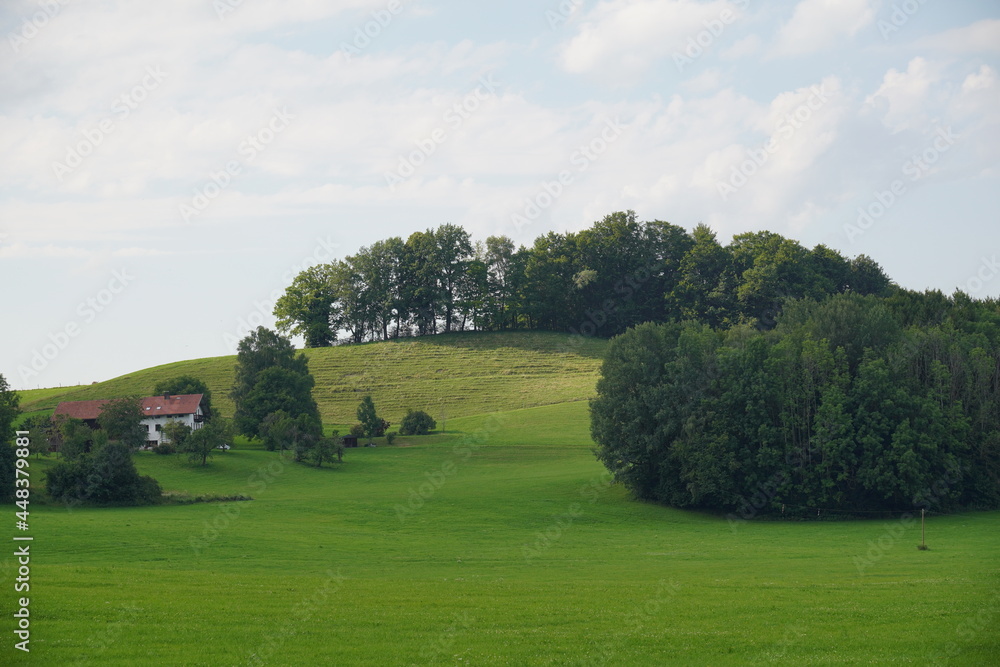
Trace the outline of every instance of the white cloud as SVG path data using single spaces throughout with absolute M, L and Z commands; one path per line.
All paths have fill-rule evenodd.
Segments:
M 757 54 L 761 48 L 761 40 L 759 36 L 755 34 L 751 34 L 737 41 L 730 47 L 720 53 L 720 57 L 724 60 L 738 60 L 751 57 Z
M 924 38 L 919 42 L 920 46 L 938 49 L 954 53 L 1000 52 L 1000 19 L 985 19 L 970 25 L 953 29 Z
M 803 0 L 795 8 L 792 18 L 779 29 L 774 46 L 771 50 L 772 56 L 793 56 L 813 53 L 825 50 L 842 43 L 843 39 L 855 35 L 858 31 L 872 23 L 875 13 L 871 5 L 872 0 Z
M 591 74 L 615 82 L 631 82 L 661 60 L 683 52 L 688 43 L 703 32 L 707 33 L 708 49 L 738 19 L 740 12 L 736 4 L 719 0 L 704 3 L 691 0 L 611 0 L 600 4 L 580 20 L 578 34 L 561 47 L 560 63 L 568 72 Z M 711 34 L 713 29 L 719 36 Z
M 920 129 L 926 126 L 938 109 L 929 104 L 933 96 L 933 87 L 942 79 L 942 67 L 921 57 L 916 57 L 910 61 L 904 73 L 891 68 L 884 76 L 882 84 L 876 92 L 867 98 L 866 105 L 880 115 L 883 123 L 895 132 L 907 129 Z

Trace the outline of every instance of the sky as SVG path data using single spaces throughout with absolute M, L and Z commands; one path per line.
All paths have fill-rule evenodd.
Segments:
M 612 212 L 633 209 L 640 220 L 664 220 L 688 229 L 705 222 L 724 244 L 741 232 L 771 230 L 811 247 L 823 243 L 850 257 L 868 254 L 903 288 L 965 292 L 977 298 L 1000 296 L 1000 4 L 993 0 L 730 0 L 509 0 L 501 4 L 448 0 L 170 0 L 5 0 L 0 5 L 0 372 L 18 389 L 92 383 L 163 363 L 235 353 L 238 340 L 256 325 L 274 326 L 273 303 L 301 269 L 348 255 L 376 241 L 455 222 L 479 240 L 502 233 L 527 246 L 547 231 L 580 231 Z

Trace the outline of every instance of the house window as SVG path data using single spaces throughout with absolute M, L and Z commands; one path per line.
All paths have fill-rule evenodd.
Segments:
M 160 424 L 156 424 L 155 426 L 155 430 L 158 432 L 162 431 L 162 425 Z

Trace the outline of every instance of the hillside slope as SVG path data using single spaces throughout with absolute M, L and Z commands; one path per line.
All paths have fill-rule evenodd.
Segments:
M 465 333 L 366 344 L 305 350 L 316 382 L 314 393 L 325 423 L 343 424 L 356 422 L 355 411 L 363 395 L 371 393 L 382 416 L 397 425 L 408 408 L 423 409 L 440 419 L 588 399 L 593 394 L 606 341 L 598 339 L 577 339 L 575 345 L 567 335 L 543 332 Z M 51 411 L 60 401 L 112 398 L 133 394 L 150 395 L 157 381 L 185 374 L 201 378 L 213 391 L 213 406 L 224 415 L 232 416 L 234 406 L 227 396 L 232 384 L 236 356 L 228 356 L 179 362 L 141 370 L 100 383 L 57 391 L 50 389 L 22 391 L 22 409 L 26 412 Z

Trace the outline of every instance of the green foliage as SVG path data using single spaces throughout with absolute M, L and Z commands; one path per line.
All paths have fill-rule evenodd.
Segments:
M 350 435 L 356 437 L 365 437 L 365 429 L 364 425 L 357 423 L 359 424 L 354 424 L 350 427 L 349 432 Z
M 436 422 L 427 412 L 410 410 L 403 419 L 400 424 L 400 433 L 403 435 L 425 435 L 436 428 Z
M 664 221 L 638 221 L 634 210 L 609 214 L 581 232 L 545 233 L 527 247 L 517 247 L 508 237 L 490 237 L 474 244 L 465 229 L 449 224 L 413 234 L 404 242 L 396 236 L 376 243 L 342 259 L 301 272 L 274 309 L 281 330 L 306 335 L 308 346 L 333 344 L 337 331 L 347 331 L 350 343 L 473 329 L 494 331 L 520 328 L 575 332 L 610 337 L 640 323 L 691 319 L 717 327 L 745 322 L 771 329 L 786 300 L 804 298 L 818 299 L 849 291 L 856 294 L 886 296 L 896 289 L 877 263 L 865 255 L 850 260 L 822 245 L 810 250 L 795 241 L 768 231 L 740 234 L 725 246 L 708 226 L 700 225 L 690 232 Z
M 94 433 L 82 420 L 69 418 L 61 414 L 54 422 L 53 431 L 56 446 L 62 459 L 68 461 L 78 460 L 82 455 L 90 451 Z
M 343 461 L 344 446 L 341 444 L 338 431 L 334 430 L 330 436 L 317 438 L 314 445 L 308 453 L 308 460 L 317 467 L 322 467 L 323 463 L 329 463 L 334 461 L 341 462 Z
M 293 452 L 296 462 L 308 459 L 311 451 L 322 437 L 322 425 L 320 421 L 311 415 L 301 415 L 293 418 L 283 411 L 278 411 L 267 416 L 264 422 L 264 439 L 265 447 L 270 451 L 278 450 L 283 453 L 286 449 Z
M 220 447 L 232 441 L 232 428 L 229 420 L 217 419 L 205 423 L 202 427 L 191 432 L 177 445 L 177 450 L 188 455 L 188 460 L 205 466 L 209 458 L 213 456 Z
M 288 414 L 282 410 L 278 410 L 267 415 L 261 425 L 261 438 L 267 451 L 285 451 L 287 439 L 286 436 L 287 423 L 289 420 Z
M 17 430 L 29 431 L 32 441 L 32 447 L 35 453 L 39 453 L 47 450 L 56 436 L 56 426 L 50 415 L 46 414 L 34 414 L 23 419 Z
M 175 421 L 170 421 L 162 426 L 162 434 L 167 443 L 171 444 L 175 450 L 184 451 L 186 442 L 193 432 L 192 428 L 183 422 Z M 161 441 L 161 445 L 166 444 Z
M 332 326 L 338 318 L 335 272 L 333 265 L 319 265 L 307 269 L 298 274 L 286 291 L 276 302 L 274 310 L 278 331 L 304 336 L 306 347 L 321 347 L 331 345 L 336 339 Z
M 167 442 L 158 445 L 151 450 L 158 455 L 171 455 L 177 453 L 177 449 L 174 444 Z
M 20 413 L 20 398 L 19 394 L 11 389 L 5 377 L 0 373 L 0 442 L 5 442 L 9 444 L 14 435 L 14 422 Z
M 92 454 L 84 455 L 77 460 L 59 463 L 49 469 L 46 479 L 46 490 L 52 498 L 71 506 L 84 503 L 139 505 L 157 502 L 162 494 L 158 483 L 150 477 L 139 475 L 132 458 L 131 448 L 119 441 L 112 441 L 103 445 Z
M 357 417 L 363 429 L 365 435 L 371 443 L 372 437 L 378 437 L 384 433 L 385 427 L 382 420 L 378 415 L 373 401 L 370 395 L 363 398 L 357 409 Z
M 611 342 L 592 407 L 592 431 L 600 461 L 635 494 L 677 506 L 748 511 L 749 499 L 763 495 L 767 501 L 752 505 L 752 513 L 790 507 L 819 507 L 856 511 L 998 506 L 1000 403 L 1000 346 L 976 334 L 964 334 L 949 324 L 904 330 L 892 310 L 878 297 L 844 294 L 820 303 L 809 301 L 789 304 L 774 331 L 762 332 L 744 325 L 717 331 L 695 323 L 639 326 Z
M 206 383 L 195 377 L 188 375 L 182 375 L 157 382 L 153 391 L 153 395 L 161 395 L 167 393 L 174 395 L 188 395 L 203 394 L 201 405 L 206 421 L 212 419 L 212 392 Z
M 100 427 L 111 441 L 121 442 L 134 451 L 145 445 L 147 432 L 141 421 L 145 418 L 141 405 L 142 399 L 134 396 L 110 400 L 103 405 L 97 420 Z
M 393 445 L 397 435 L 397 433 L 393 431 L 394 432 L 389 432 L 385 434 L 386 442 L 389 445 Z
M 266 416 L 281 410 L 293 417 L 305 415 L 319 420 L 319 411 L 311 392 L 316 382 L 309 372 L 307 358 L 302 354 L 297 355 L 289 339 L 281 336 L 263 327 L 259 327 L 240 342 L 234 384 L 231 395 L 235 405 L 234 425 L 238 433 L 252 437 L 264 438 L 261 426 Z
M 14 496 L 16 480 L 16 461 L 17 459 L 15 446 L 13 443 L 9 444 L 5 441 L 0 443 L 0 503 L 6 503 L 14 500 Z

